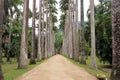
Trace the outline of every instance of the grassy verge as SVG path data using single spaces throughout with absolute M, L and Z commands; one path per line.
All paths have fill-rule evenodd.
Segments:
M 67 58 L 67 59 L 76 65 L 82 68 L 83 68 L 89 73 L 95 76 L 98 74 L 102 74 L 106 75 L 107 78 L 111 77 L 110 76 L 110 74 L 106 72 L 100 71 L 102 70 L 94 70 L 89 67 L 90 63 L 90 59 L 88 58 L 86 62 L 87 62 L 87 65 L 83 65 L 78 62 L 75 61 L 71 59 Z M 99 62 L 99 59 L 97 59 L 97 64 L 99 65 L 103 65 L 103 64 Z M 104 65 L 105 65 L 105 64 L 104 63 Z
M 45 61 L 47 60 L 44 60 L 40 62 L 35 63 L 37 64 L 32 65 L 28 65 L 28 68 L 26 69 L 17 69 L 17 67 L 18 63 L 14 61 L 13 60 L 12 64 L 5 62 L 4 61 L 2 67 L 4 76 L 4 80 L 13 80 L 19 76 L 30 70 L 40 64 L 44 62 Z

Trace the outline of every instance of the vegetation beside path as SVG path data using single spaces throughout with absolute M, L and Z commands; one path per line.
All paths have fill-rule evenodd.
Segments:
M 3 67 L 4 80 L 13 80 L 19 76 L 29 71 L 39 65 L 47 60 L 46 58 L 45 60 L 43 60 L 39 62 L 37 62 L 37 63 L 33 65 L 29 65 L 27 69 L 17 69 L 18 63 L 16 61 L 12 61 L 11 65 L 9 62 L 3 62 L 2 69 Z
M 2 66 L 5 79 L 6 80 L 12 80 L 25 73 L 32 69 L 38 65 L 39 65 L 47 60 L 47 59 L 40 62 L 36 62 L 38 63 L 34 65 L 29 65 L 27 69 L 18 70 L 17 67 L 17 61 L 16 63 L 13 59 L 11 66 L 10 63 L 3 61 L 3 65 Z M 79 62 L 75 62 L 74 60 L 67 58 L 67 59 L 76 65 L 83 68 L 88 72 L 93 75 L 96 76 L 96 75 L 102 73 L 100 74 L 105 74 L 107 77 L 108 79 L 110 76 L 110 74 L 106 72 L 104 72 L 100 70 L 93 70 L 89 68 L 90 59 L 88 57 L 87 62 L 87 66 L 85 65 L 80 64 Z M 97 59 L 97 64 L 100 65 L 106 65 L 108 64 L 104 64 L 100 63 L 99 59 Z
M 86 61 L 87 65 L 83 65 L 78 62 L 74 61 L 73 59 L 67 58 L 67 59 L 76 65 L 83 68 L 89 73 L 95 76 L 98 74 L 102 74 L 106 76 L 108 78 L 110 78 L 110 73 L 107 73 L 110 71 L 106 72 L 98 69 L 96 70 L 94 70 L 89 67 L 90 65 L 90 58 L 88 56 L 88 59 Z M 106 66 L 110 64 L 108 63 L 104 63 L 106 64 L 101 63 L 99 59 L 97 57 L 97 62 L 96 60 L 98 67 L 101 66 Z M 110 68 L 110 70 L 111 70 L 111 69 Z

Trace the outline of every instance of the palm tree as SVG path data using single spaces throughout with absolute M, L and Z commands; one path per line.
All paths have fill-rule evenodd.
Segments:
M 28 42 L 27 43 L 28 40 L 28 36 L 27 38 L 28 35 L 27 36 L 28 25 L 28 14 L 29 4 L 29 0 L 24 0 L 24 7 L 23 20 L 22 32 L 21 37 L 21 43 L 20 52 L 20 56 L 18 66 L 19 69 L 23 69 L 27 68 L 28 62 L 27 64 L 28 54 L 28 48 L 27 50 L 28 46 L 27 48 Z
M 120 25 L 120 1 L 118 0 L 112 0 L 111 4 L 112 2 L 112 32 L 113 38 L 112 36 L 113 42 L 112 40 L 113 48 L 113 62 L 112 60 L 113 64 L 113 67 L 111 75 L 111 79 L 109 80 L 120 80 L 120 27 L 119 29 Z
M 3 26 L 3 21 L 4 9 L 4 0 L 0 0 L 0 20 L 1 18 L 0 23 L 0 80 L 3 80 L 2 65 L 2 32 L 3 34 L 2 30 Z
M 62 50 L 62 54 L 68 57 L 69 55 L 67 54 L 69 54 L 68 50 L 69 46 L 68 44 L 69 44 L 68 38 L 70 38 L 68 36 L 69 32 L 68 34 L 69 28 L 68 24 L 69 26 L 69 9 L 68 11 L 69 5 L 69 0 L 61 0 L 60 3 L 60 8 L 63 13 L 60 18 L 60 26 L 59 24 L 60 28 L 60 29 L 64 30 L 63 35 L 64 33 L 63 39 Z
M 46 24 L 45 31 L 46 29 L 45 36 L 45 58 L 49 57 L 48 56 L 48 0 L 46 0 Z
M 75 6 L 76 4 L 75 9 L 75 47 L 74 45 L 75 49 L 74 58 L 76 61 L 79 61 L 79 50 L 78 37 L 78 0 L 76 0 Z
M 36 7 L 36 0 L 33 0 L 33 11 L 32 24 L 32 42 L 31 40 L 32 47 L 30 60 L 30 64 L 35 64 L 35 19 Z
M 42 12 L 42 1 L 44 0 L 39 0 L 39 21 L 38 34 L 38 50 L 37 59 L 39 62 L 42 58 L 41 49 L 41 26 L 42 22 L 41 21 L 42 15 L 41 10 Z
M 81 44 L 80 48 L 81 56 L 81 64 L 86 64 L 85 50 L 85 43 L 84 30 L 84 2 L 85 1 L 81 0 L 81 32 L 80 36 L 81 34 L 80 41 L 81 39 L 80 43 L 81 41 L 80 45 Z
M 95 47 L 96 49 L 95 44 L 95 31 L 94 18 L 94 0 L 90 0 L 90 4 L 91 16 L 91 68 L 96 69 L 97 69 L 96 60 L 96 50 Z
M 53 25 L 52 20 L 52 12 L 50 6 L 49 9 L 49 56 L 52 56 L 52 43 L 53 39 L 52 36 L 52 32 L 53 28 L 52 30 Z
M 66 10 L 68 10 L 69 3 L 68 5 L 69 1 L 70 0 L 61 0 L 60 3 L 60 8 L 62 12 L 66 12 Z
M 70 19 L 69 24 L 69 36 L 68 34 L 69 38 L 68 41 L 69 39 L 69 57 L 72 58 L 73 58 L 73 49 L 72 36 L 72 32 L 73 32 L 72 28 L 73 30 L 72 25 L 72 0 L 69 0 L 69 21 Z
M 48 54 L 48 56 L 49 58 L 51 53 L 50 46 L 50 37 L 51 33 L 50 29 L 51 25 L 50 16 L 51 18 L 50 13 L 50 0 L 48 0 L 47 5 L 47 9 L 48 15 L 47 20 L 48 20 L 46 24 L 48 25 L 47 30 L 48 34 L 47 32 L 47 40 L 48 38 L 47 43 L 48 46 L 47 47 L 48 52 L 47 50 Z
M 68 35 L 67 37 L 68 33 L 68 28 L 69 30 L 68 23 L 69 17 L 69 13 L 70 12 L 66 11 L 65 23 L 64 34 L 63 38 L 62 51 L 63 55 L 67 56 L 68 58 Z
M 42 57 L 43 60 L 45 57 L 45 47 L 44 42 L 45 44 L 45 40 L 44 37 L 45 39 L 44 34 L 44 29 L 45 25 L 44 18 L 44 11 L 45 5 L 44 4 L 44 0 L 43 0 L 42 9 L 42 27 L 41 32 L 42 30 L 41 39 L 42 37 L 41 41 L 42 39 L 41 43 L 41 47 Z

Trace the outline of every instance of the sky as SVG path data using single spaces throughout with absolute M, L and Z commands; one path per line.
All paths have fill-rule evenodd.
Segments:
M 91 0 L 84 0 L 84 18 L 86 22 L 88 20 L 86 14 L 87 16 L 87 11 L 90 5 L 89 3 L 91 3 L 89 1 Z M 58 4 L 56 6 L 58 10 L 57 19 L 58 17 L 58 23 L 56 24 L 58 27 L 59 23 L 59 19 L 61 14 L 61 12 L 59 8 L 59 1 L 61 0 L 57 0 Z M 80 22 L 80 0 L 78 0 L 78 9 L 79 15 L 78 13 L 79 17 L 78 19 Z M 32 11 L 32 4 L 33 0 L 30 0 L 29 7 Z M 39 0 L 36 0 L 36 5 L 38 9 L 39 7 Z M 98 0 L 94 0 L 96 6 L 99 2 L 98 1 Z M 30 23 L 29 24 L 31 25 L 31 20 L 29 21 Z

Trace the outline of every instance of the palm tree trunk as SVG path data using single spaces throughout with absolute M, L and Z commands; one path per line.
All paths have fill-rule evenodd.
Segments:
M 75 32 L 73 33 L 75 33 L 74 37 L 75 35 L 75 39 L 74 42 L 75 40 L 74 45 L 74 59 L 75 61 L 79 61 L 79 50 L 78 37 L 78 0 L 75 0 L 75 6 L 76 4 L 75 9 Z
M 65 48 L 66 46 L 65 50 L 66 49 L 65 52 L 65 53 L 68 58 L 70 53 L 69 52 L 69 29 L 70 21 L 69 23 L 70 14 L 68 9 L 67 14 L 67 18 L 66 22 L 67 20 L 66 25 L 66 27 L 65 34 L 66 32 L 65 39 L 66 37 L 65 42 Z
M 69 0 L 69 21 L 70 19 L 69 24 L 69 40 L 68 38 L 69 42 L 69 57 L 72 58 L 73 58 L 73 46 L 72 39 L 73 41 L 72 36 L 72 31 L 73 33 L 72 26 L 72 11 L 71 4 L 71 0 Z
M 27 48 L 28 42 L 28 37 L 26 36 L 28 36 L 27 32 L 28 28 L 28 16 L 29 4 L 29 0 L 24 0 L 24 7 L 23 20 L 22 32 L 21 37 L 21 43 L 20 52 L 20 56 L 19 61 L 18 68 L 21 69 L 27 68 L 28 62 L 27 64 L 28 54 L 28 46 Z
M 35 20 L 36 8 L 36 0 L 33 0 L 33 10 L 32 23 L 32 42 L 31 40 L 32 47 L 30 60 L 30 64 L 35 64 L 36 63 L 35 60 Z
M 69 15 L 68 17 L 68 11 L 66 11 L 65 24 L 65 26 L 63 38 L 62 51 L 63 55 L 67 56 L 68 57 L 67 53 L 68 54 L 67 50 L 68 52 L 67 44 L 68 46 L 67 42 L 68 40 L 67 39 L 68 35 L 67 37 L 68 25 L 68 19 Z
M 50 40 L 51 30 L 50 32 L 51 25 L 50 16 L 51 18 L 50 11 L 50 6 L 48 5 L 48 25 L 49 25 L 48 28 L 48 56 L 49 58 L 51 53 L 50 46 Z M 49 4 L 50 4 L 49 1 L 50 0 L 48 0 L 48 4 Z
M 85 51 L 85 43 L 84 30 L 84 2 L 85 1 L 81 0 L 81 38 L 80 36 L 81 40 L 80 38 L 81 42 L 80 40 L 81 44 L 80 48 L 81 50 L 80 51 L 82 52 L 80 53 L 81 55 L 81 62 L 79 63 L 84 64 L 86 64 L 86 60 Z
M 118 0 L 113 0 L 111 1 L 112 5 L 112 42 L 113 46 L 112 44 L 113 50 L 113 62 L 112 60 L 113 66 L 110 80 L 120 80 L 120 1 Z
M 49 33 L 50 36 L 49 37 L 50 41 L 49 46 L 50 44 L 49 48 L 50 46 L 49 50 L 50 48 L 50 56 L 54 55 L 53 54 L 53 48 L 51 47 L 55 47 L 51 44 L 55 44 L 52 42 L 54 41 L 53 38 L 53 29 L 52 16 L 52 10 L 50 9 L 49 13 L 50 11 L 50 17 L 49 15 L 50 19 L 49 20 L 50 24 L 49 22 L 50 28 L 49 29 L 50 35 Z
M 94 18 L 94 0 L 90 0 L 90 4 L 91 16 L 91 68 L 96 69 L 97 69 L 96 60 L 96 53 L 95 40 L 95 31 Z
M 3 21 L 4 9 L 4 0 L 0 0 L 0 20 L 1 18 L 0 23 L 0 80 L 5 80 L 3 79 L 2 66 L 2 36 L 3 30 L 2 32 L 3 25 Z
M 45 48 L 44 44 L 45 46 L 44 42 L 45 44 L 44 33 L 44 25 L 45 27 L 44 23 L 45 25 L 44 20 L 44 0 L 43 0 L 42 13 L 42 31 L 41 29 L 42 33 L 42 37 L 41 35 L 42 41 L 41 42 L 42 48 L 41 46 L 42 56 L 43 60 L 45 57 Z
M 48 0 L 46 0 L 46 26 L 45 39 L 45 58 L 49 57 L 48 56 Z
M 41 21 L 42 15 L 41 10 L 42 12 L 42 0 L 39 0 L 39 21 L 38 34 L 38 50 L 37 59 L 39 62 L 42 58 L 41 49 L 41 26 L 42 22 Z

